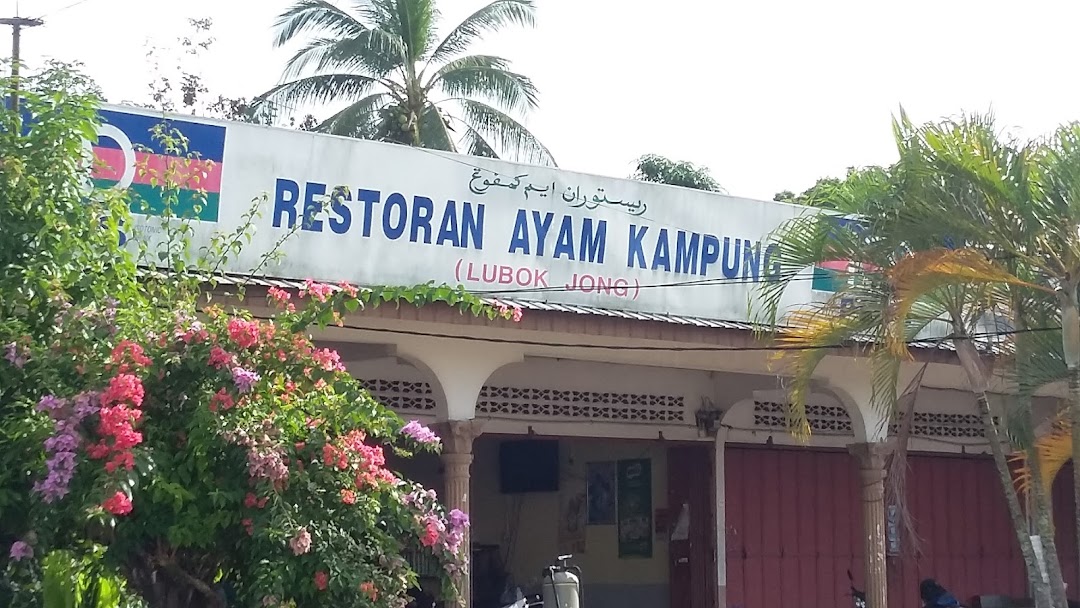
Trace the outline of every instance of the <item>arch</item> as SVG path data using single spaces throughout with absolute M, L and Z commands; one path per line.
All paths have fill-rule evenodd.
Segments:
M 759 443 L 768 441 L 784 445 L 802 445 L 787 430 L 782 421 L 786 417 L 787 390 L 777 389 L 773 390 L 756 390 L 750 396 L 736 402 L 724 411 L 721 422 L 726 428 L 726 441 L 742 443 Z M 812 429 L 809 445 L 816 447 L 833 447 L 842 448 L 853 442 L 861 442 L 866 435 L 861 412 L 843 395 L 822 387 L 818 387 L 807 399 L 807 407 L 817 411 L 810 414 Z M 764 419 L 776 423 L 772 425 L 760 424 Z
M 435 377 L 440 397 L 438 401 L 437 420 L 473 420 L 476 416 L 476 403 L 483 386 L 494 372 L 503 366 L 524 360 L 523 352 L 517 346 L 448 340 L 427 339 L 418 342 L 404 341 L 398 344 L 399 355 L 419 369 L 427 370 Z

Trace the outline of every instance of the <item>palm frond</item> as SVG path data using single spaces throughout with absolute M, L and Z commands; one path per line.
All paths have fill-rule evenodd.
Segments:
M 915 303 L 929 293 L 949 285 L 968 283 L 999 283 L 1021 285 L 1037 289 L 1042 287 L 1029 284 L 1012 275 L 1005 269 L 987 258 L 982 252 L 971 249 L 933 249 L 912 253 L 899 261 L 886 273 L 893 290 L 894 302 L 885 335 L 887 346 L 897 356 L 910 357 L 907 344 L 907 319 Z
M 530 27 L 535 26 L 535 6 L 533 0 L 495 0 L 466 18 L 452 30 L 438 45 L 431 54 L 431 62 L 440 63 L 464 52 L 471 46 L 477 42 L 483 33 L 497 31 L 508 25 L 519 25 Z
M 873 339 L 883 325 L 884 304 L 879 293 L 870 285 L 855 285 L 835 294 L 826 302 L 796 310 L 789 315 L 785 328 L 775 337 L 780 348 L 769 357 L 773 360 L 785 362 L 792 379 L 789 388 L 790 405 L 788 415 L 789 427 L 797 438 L 809 437 L 810 429 L 805 410 L 811 387 L 811 380 L 817 367 L 836 345 L 850 342 L 854 339 Z M 887 365 L 875 366 L 876 372 L 885 375 L 891 373 Z M 887 399 L 886 395 L 878 395 L 882 399 Z
M 400 37 L 406 50 L 406 56 L 411 67 L 425 56 L 434 40 L 435 25 L 437 14 L 433 0 L 393 0 L 397 29 L 397 33 Z
M 538 90 L 528 77 L 508 70 L 510 62 L 500 57 L 487 55 L 471 55 L 450 61 L 435 73 L 424 89 L 429 90 L 437 86 L 448 96 L 487 99 L 506 111 L 521 111 L 535 109 L 538 104 Z
M 463 131 L 461 138 L 461 142 L 465 148 L 465 153 L 469 155 L 490 158 L 498 158 L 498 154 L 487 140 L 473 128 L 459 119 L 454 119 L 452 116 L 451 119 L 460 124 Z
M 429 104 L 424 110 L 420 118 L 420 143 L 422 147 L 452 152 L 457 152 L 456 146 L 449 130 L 446 119 L 434 104 Z
M 317 131 L 337 135 L 367 139 L 372 139 L 378 130 L 379 110 L 390 103 L 390 97 L 384 93 L 374 93 L 359 100 L 320 123 L 316 128 Z
M 1016 452 L 1010 457 L 1016 466 L 1014 474 L 1018 486 L 1023 492 L 1027 493 L 1031 491 L 1033 480 L 1033 468 L 1038 468 L 1042 478 L 1043 488 L 1049 490 L 1061 469 L 1072 459 L 1072 429 L 1066 415 L 1055 421 L 1050 431 L 1037 440 L 1034 449 L 1035 456 L 1039 461 L 1037 467 L 1033 467 L 1029 461 L 1031 457 L 1027 451 Z
M 509 154 L 527 162 L 534 162 L 546 165 L 557 166 L 550 151 L 527 129 L 513 118 L 502 112 L 484 103 L 464 98 L 452 98 L 462 109 L 462 119 L 483 136 L 496 143 L 504 154 Z
M 313 75 L 278 85 L 257 98 L 257 102 L 268 101 L 287 106 L 294 106 L 305 103 L 322 103 L 345 100 L 358 99 L 372 92 L 380 83 L 379 79 L 355 74 L 339 73 Z
M 292 6 L 278 16 L 273 25 L 276 35 L 273 43 L 275 47 L 283 46 L 302 33 L 319 33 L 328 35 L 333 38 L 349 38 L 357 36 L 366 29 L 357 19 L 328 0 L 297 0 Z
M 296 52 L 286 63 L 283 79 L 295 78 L 309 71 L 322 71 L 328 69 L 345 73 L 357 72 L 375 77 L 382 78 L 403 64 L 405 60 L 404 48 L 399 38 L 380 29 L 366 29 L 355 36 L 347 38 L 321 37 L 314 38 Z

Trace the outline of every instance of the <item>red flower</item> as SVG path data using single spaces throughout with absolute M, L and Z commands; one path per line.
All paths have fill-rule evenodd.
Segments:
M 132 364 L 136 367 L 145 367 L 151 364 L 151 359 L 144 354 L 144 349 L 139 345 L 129 340 L 125 339 L 116 345 L 111 353 L 110 359 L 111 363 L 120 365 L 119 370 L 122 372 L 130 370 Z
M 291 297 L 290 293 L 282 289 L 275 287 L 271 287 L 268 291 L 268 297 L 277 306 L 283 306 L 287 304 Z
M 231 409 L 234 405 L 234 399 L 222 388 L 212 396 L 209 407 L 210 411 L 217 412 L 219 407 L 225 410 Z
M 250 492 L 246 494 L 244 501 L 244 506 L 247 508 L 254 508 L 258 502 L 258 498 L 254 494 Z
M 324 571 L 317 571 L 314 576 L 314 583 L 316 588 L 321 591 L 326 589 L 328 585 L 329 579 L 329 575 Z
M 344 504 L 351 505 L 355 504 L 356 500 L 356 495 L 354 491 L 347 489 L 342 489 L 341 492 L 341 499 Z
M 229 337 L 236 345 L 242 348 L 249 348 L 258 344 L 260 326 L 258 321 L 250 321 L 238 318 L 233 318 L 228 322 L 227 329 Z
M 376 601 L 378 596 L 378 592 L 373 582 L 368 581 L 360 584 L 359 588 L 361 592 L 365 594 L 369 597 L 372 602 Z
M 426 547 L 432 547 L 439 541 L 440 532 L 436 523 L 429 519 L 425 524 L 425 528 L 423 533 L 420 538 L 422 545 Z
M 253 522 L 250 518 L 246 518 L 241 521 L 241 523 L 244 527 L 246 532 L 249 536 L 253 536 Z
M 103 502 L 103 508 L 114 515 L 126 515 L 132 511 L 132 504 L 130 498 L 122 492 L 118 491 Z
M 326 467 L 333 467 L 338 457 L 338 450 L 332 445 L 328 443 L 323 446 L 323 462 Z
M 102 394 L 100 399 L 102 408 L 115 404 L 129 403 L 137 407 L 141 406 L 144 396 L 144 390 L 141 381 L 135 375 L 121 373 L 111 379 L 108 387 Z
M 215 346 L 212 347 L 208 363 L 212 367 L 219 369 L 232 367 L 234 362 L 234 356 L 219 346 Z

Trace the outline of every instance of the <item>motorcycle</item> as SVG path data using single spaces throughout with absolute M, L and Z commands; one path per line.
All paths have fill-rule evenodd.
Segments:
M 853 608 L 867 608 L 867 601 L 865 592 L 855 588 L 853 575 L 850 569 L 847 572 L 853 604 Z

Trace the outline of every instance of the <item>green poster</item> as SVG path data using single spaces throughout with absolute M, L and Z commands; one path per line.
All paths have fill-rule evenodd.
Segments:
M 651 558 L 653 549 L 651 463 L 651 459 L 618 460 L 617 468 L 618 557 L 620 558 Z

